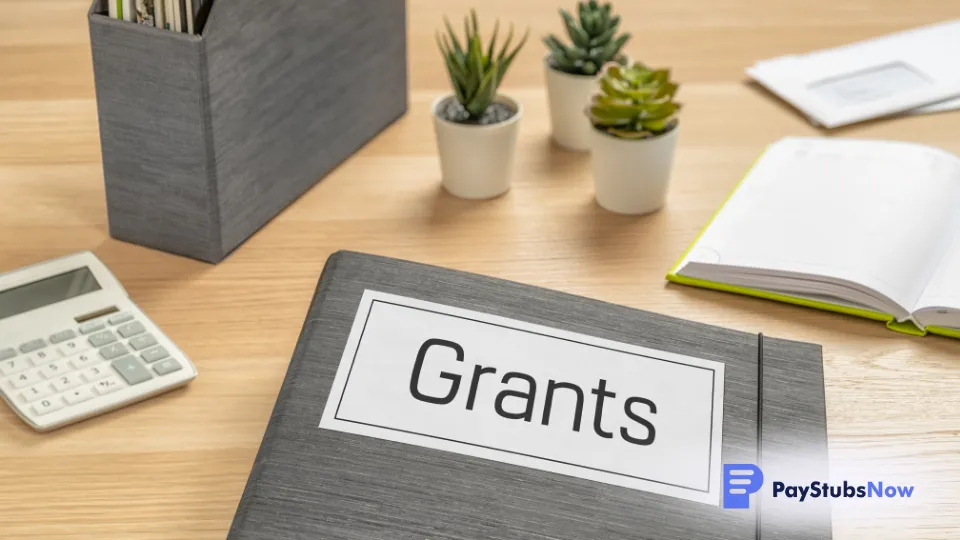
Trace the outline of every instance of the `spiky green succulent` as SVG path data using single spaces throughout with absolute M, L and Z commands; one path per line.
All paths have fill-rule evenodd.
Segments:
M 469 17 L 464 17 L 464 41 L 461 43 L 448 19 L 444 18 L 447 34 L 442 36 L 438 30 L 436 38 L 443 55 L 456 98 L 472 118 L 480 118 L 495 100 L 498 88 L 511 64 L 528 37 L 529 29 L 524 35 L 514 49 L 509 49 L 515 34 L 512 23 L 502 48 L 495 51 L 500 21 L 496 21 L 490 42 L 485 49 L 481 38 L 475 10 L 471 10 Z
M 593 76 L 608 62 L 626 63 L 621 51 L 632 35 L 628 33 L 617 34 L 621 17 L 612 15 L 612 6 L 608 3 L 601 5 L 594 0 L 578 3 L 578 21 L 566 9 L 559 9 L 571 42 L 568 46 L 553 34 L 543 39 L 550 51 L 550 63 L 555 68 L 566 73 Z
M 594 95 L 586 110 L 587 115 L 595 127 L 616 137 L 627 139 L 640 139 L 652 137 L 665 133 L 675 128 L 678 122 L 678 115 L 681 105 L 673 100 L 680 85 L 670 81 L 669 69 L 651 69 L 638 62 L 628 67 L 608 63 L 602 71 L 600 81 L 600 92 Z

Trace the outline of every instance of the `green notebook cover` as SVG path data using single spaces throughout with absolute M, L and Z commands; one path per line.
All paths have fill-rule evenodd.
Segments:
M 666 276 L 667 280 L 674 283 L 750 296 L 844 314 L 884 322 L 889 329 L 906 334 L 920 336 L 933 334 L 960 339 L 960 330 L 933 326 L 922 329 L 910 322 L 899 322 L 893 315 L 871 310 L 824 302 L 786 294 L 721 283 L 702 279 L 688 277 L 677 274 L 680 266 L 690 252 L 736 192 L 763 155 L 761 154 L 743 177 L 737 184 L 680 257 Z

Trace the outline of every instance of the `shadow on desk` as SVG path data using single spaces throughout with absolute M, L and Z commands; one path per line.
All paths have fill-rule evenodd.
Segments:
M 429 198 L 430 207 L 430 225 L 435 226 L 442 226 L 449 225 L 455 222 L 464 220 L 475 214 L 489 212 L 488 206 L 502 200 L 510 195 L 510 190 L 493 198 L 487 199 L 463 199 L 453 195 L 443 188 L 438 177 L 436 186 L 431 194 L 426 194 L 423 198 Z
M 92 250 L 112 272 L 124 287 L 132 300 L 149 314 L 150 305 L 161 300 L 175 290 L 181 291 L 190 283 L 198 281 L 215 269 L 212 265 L 196 260 L 143 247 L 109 238 L 105 240 L 97 247 Z
M 550 181 L 556 181 L 560 183 L 565 183 L 581 181 L 585 177 L 590 177 L 590 153 L 571 151 L 558 145 L 552 138 L 548 136 L 540 141 L 534 148 L 536 152 L 536 163 L 543 166 L 537 168 L 536 173 L 544 173 L 549 176 Z
M 125 417 L 132 415 L 141 415 L 142 419 L 150 418 L 150 425 L 154 425 L 157 418 L 169 414 L 169 406 L 192 390 L 188 386 L 172 390 L 139 402 L 127 405 L 115 410 L 45 433 L 36 432 L 24 422 L 7 406 L 0 406 L 0 424 L 11 424 L 10 430 L 5 429 L 7 437 L 4 444 L 20 449 L 59 444 L 65 438 L 89 436 L 86 430 L 100 430 L 114 435 L 124 422 L 130 423 Z M 110 424 L 118 424 L 111 430 Z
M 903 113 L 861 121 L 853 124 L 829 129 L 814 124 L 799 110 L 779 96 L 755 81 L 745 80 L 744 85 L 767 100 L 772 102 L 784 113 L 801 119 L 809 124 L 817 130 L 820 136 L 828 137 L 845 135 L 854 130 L 860 130 L 900 119 L 917 117 L 908 113 Z

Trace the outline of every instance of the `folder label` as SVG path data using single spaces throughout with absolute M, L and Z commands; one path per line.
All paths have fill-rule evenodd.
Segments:
M 318 427 L 433 449 L 714 505 L 720 504 L 724 368 L 722 363 L 627 344 L 480 312 L 369 290 L 364 292 L 338 369 Z

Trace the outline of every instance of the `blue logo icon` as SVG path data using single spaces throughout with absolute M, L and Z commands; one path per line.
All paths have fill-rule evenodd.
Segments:
M 728 509 L 748 509 L 750 505 L 750 495 L 759 491 L 763 485 L 764 477 L 760 468 L 751 464 L 724 464 L 723 469 L 723 508 Z

